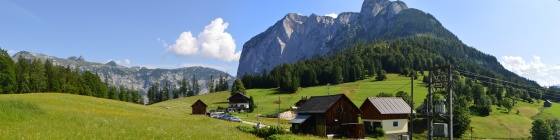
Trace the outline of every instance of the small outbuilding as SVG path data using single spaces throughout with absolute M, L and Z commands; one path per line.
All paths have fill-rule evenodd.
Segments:
M 313 96 L 306 101 L 298 110 L 298 116 L 289 122 L 292 124 L 291 129 L 292 132 L 298 134 L 307 134 L 316 135 L 322 137 L 327 137 L 327 135 L 339 135 L 348 138 L 363 138 L 365 133 L 363 124 L 359 124 L 359 114 L 362 113 L 358 107 L 344 94 L 336 94 L 338 95 L 318 96 Z
M 379 97 L 375 98 L 369 97 L 363 103 L 360 108 L 363 112 L 361 119 L 365 125 L 365 129 L 366 133 L 372 133 L 377 127 L 381 128 L 385 130 L 386 134 L 403 133 L 408 132 L 408 116 L 411 112 L 411 108 L 402 98 L 398 97 Z
M 192 114 L 195 115 L 193 114 L 201 115 L 205 115 L 207 107 L 209 107 L 206 104 L 199 99 L 200 100 L 198 100 L 191 106 L 192 108 Z
M 250 98 L 244 94 L 240 93 L 236 93 L 228 98 L 228 103 L 229 105 L 227 110 L 231 112 L 232 111 L 249 110 Z
M 544 107 L 551 107 L 552 106 L 552 102 L 551 102 L 548 100 L 547 99 L 544 103 Z

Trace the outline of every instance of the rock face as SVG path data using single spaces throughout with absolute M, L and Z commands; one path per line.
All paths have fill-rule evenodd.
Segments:
M 392 2 L 388 0 L 364 0 L 360 13 L 350 12 L 346 12 L 339 14 L 337 18 L 325 16 L 320 16 L 313 14 L 309 16 L 304 16 L 293 13 L 288 14 L 264 32 L 252 38 L 244 44 L 239 64 L 237 77 L 242 77 L 245 73 L 250 74 L 256 74 L 261 73 L 265 70 L 270 71 L 276 66 L 283 63 L 293 63 L 302 60 L 324 55 L 332 51 L 340 50 L 357 42 L 367 40 L 371 40 L 392 28 L 392 22 L 399 13 L 408 9 L 407 5 L 403 2 L 399 1 Z
M 127 67 L 119 65 L 113 61 L 111 61 L 105 64 L 85 61 L 82 56 L 78 57 L 82 59 L 75 59 L 75 57 L 71 57 L 67 59 L 60 58 L 32 52 L 23 51 L 17 53 L 12 56 L 12 59 L 17 62 L 17 60 L 20 56 L 28 60 L 38 59 L 44 62 L 48 59 L 55 65 L 69 66 L 73 69 L 78 65 L 82 71 L 89 71 L 93 73 L 97 73 L 103 82 L 106 78 L 110 85 L 122 86 L 131 89 L 133 88 L 144 94 L 152 84 L 158 82 L 162 88 L 168 81 L 172 87 L 174 85 L 178 88 L 178 81 L 185 77 L 190 83 L 194 75 L 196 77 L 201 89 L 200 94 L 208 93 L 208 85 L 211 75 L 217 84 L 220 75 L 224 76 L 228 75 L 228 82 L 231 86 L 233 82 L 233 77 L 225 72 L 210 68 L 200 67 L 190 67 L 174 69 L 150 69 L 143 67 Z

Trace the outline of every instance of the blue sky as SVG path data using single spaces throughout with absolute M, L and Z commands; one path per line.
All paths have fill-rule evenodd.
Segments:
M 254 36 L 264 31 L 288 13 L 300 13 L 307 16 L 313 13 L 320 15 L 336 14 L 343 12 L 359 12 L 363 0 L 276 0 L 272 1 L 252 0 L 231 1 L 227 0 L 181 1 L 168 0 L 164 1 L 134 1 L 130 0 L 114 1 L 103 0 L 99 1 L 64 1 L 60 0 L 44 1 L 32 1 L 0 0 L 0 47 L 12 53 L 23 50 L 65 58 L 82 55 L 89 61 L 105 63 L 111 59 L 125 66 L 140 66 L 152 68 L 175 68 L 189 66 L 201 66 L 210 67 L 225 71 L 233 75 L 237 72 L 239 54 L 244 43 Z M 560 0 L 541 0 L 537 1 L 517 0 L 467 1 L 431 0 L 403 0 L 409 7 L 419 9 L 434 15 L 445 27 L 454 33 L 466 44 L 496 57 L 507 68 L 523 76 L 537 81 L 542 85 L 560 84 L 560 55 L 556 54 L 560 52 Z

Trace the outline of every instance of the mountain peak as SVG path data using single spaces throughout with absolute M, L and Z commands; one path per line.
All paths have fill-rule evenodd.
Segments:
M 77 60 L 76 58 L 76 61 L 85 61 L 85 59 L 81 54 L 80 56 Z
M 395 15 L 401 11 L 405 9 L 408 9 L 407 5 L 404 2 L 400 1 L 394 1 L 392 2 L 388 0 L 364 0 L 360 13 L 361 14 L 368 17 L 372 17 L 377 15 L 385 10 L 391 17 Z

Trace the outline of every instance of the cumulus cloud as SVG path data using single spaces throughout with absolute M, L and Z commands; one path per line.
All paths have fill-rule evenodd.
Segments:
M 334 17 L 332 18 L 337 18 L 338 16 L 338 14 L 332 13 L 328 14 L 325 14 L 325 16 Z
M 128 58 L 124 60 L 125 62 L 125 64 L 129 65 L 131 63 L 129 59 Z
M 503 56 L 500 62 L 505 68 L 517 74 L 536 81 L 539 84 L 543 86 L 549 86 L 553 85 L 560 84 L 560 65 L 552 64 L 546 64 L 541 61 L 541 57 L 537 56 L 533 56 L 533 59 L 529 61 L 524 60 L 522 57 L 516 56 Z
M 548 75 L 552 73 L 556 73 L 560 72 L 560 66 L 558 65 L 548 65 L 541 62 L 541 58 L 538 56 L 533 56 L 533 60 L 531 61 L 526 61 L 522 59 L 524 58 L 517 56 L 503 56 L 502 59 L 503 61 L 500 62 L 505 68 L 520 75 L 527 76 L 544 76 Z
M 197 57 L 214 59 L 218 59 L 230 62 L 235 61 L 239 61 L 241 53 L 240 51 L 235 52 L 236 46 L 235 41 L 231 35 L 225 31 L 229 25 L 226 21 L 225 23 L 222 18 L 218 18 L 213 20 L 209 25 L 205 26 L 204 30 L 195 38 L 190 31 L 184 32 L 177 38 L 174 44 L 168 46 L 167 51 L 181 57 Z M 164 40 L 164 46 L 167 45 Z

